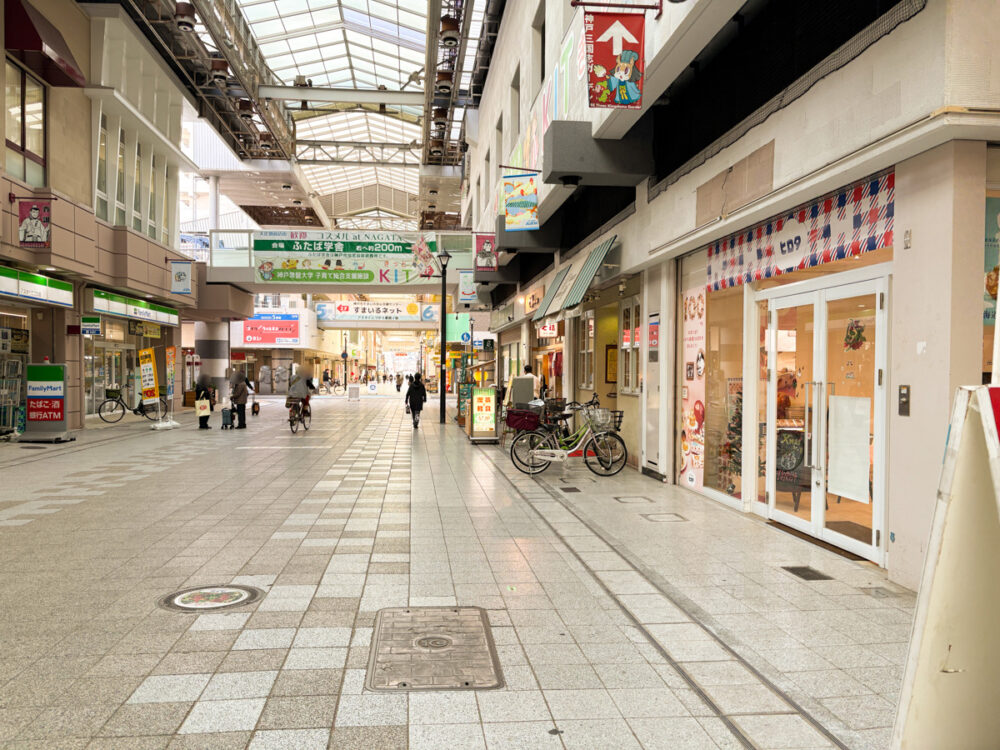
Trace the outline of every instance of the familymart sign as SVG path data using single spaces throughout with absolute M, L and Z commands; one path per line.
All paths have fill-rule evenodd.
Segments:
M 0 297 L 9 297 L 42 302 L 69 308 L 73 308 L 73 287 L 71 283 L 38 274 L 0 266 Z
M 170 326 L 179 326 L 179 312 L 174 309 L 152 303 L 98 290 L 93 290 L 92 307 L 93 311 L 120 317 L 157 323 Z

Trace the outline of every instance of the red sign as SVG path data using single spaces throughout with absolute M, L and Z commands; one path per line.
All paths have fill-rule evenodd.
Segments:
M 622 332 L 622 346 L 631 346 L 631 328 L 625 328 Z
M 299 341 L 299 320 L 268 320 L 248 319 L 243 322 L 243 343 L 251 345 L 297 345 Z
M 63 399 L 53 399 L 29 398 L 27 401 L 27 421 L 35 422 L 58 421 L 63 421 Z
M 589 104 L 590 108 L 641 108 L 642 80 L 645 71 L 644 52 L 644 15 L 637 13 L 586 13 L 584 17 L 588 78 Z
M 41 248 L 51 247 L 50 227 L 51 213 L 51 200 L 28 199 L 19 201 L 18 208 L 18 242 L 20 247 Z
M 648 341 L 650 349 L 658 349 L 659 327 L 659 321 L 658 317 L 655 321 L 650 323 L 649 326 Z
M 246 361 L 246 352 L 231 352 L 231 361 Z

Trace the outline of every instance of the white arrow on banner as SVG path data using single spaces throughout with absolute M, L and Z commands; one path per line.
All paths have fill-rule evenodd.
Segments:
M 612 41 L 613 49 L 613 54 L 617 57 L 622 51 L 623 41 L 627 41 L 631 43 L 637 43 L 637 39 L 624 27 L 620 21 L 616 21 L 597 39 L 598 43 Z

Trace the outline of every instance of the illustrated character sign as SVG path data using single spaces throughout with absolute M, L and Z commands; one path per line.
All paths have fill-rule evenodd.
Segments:
M 642 82 L 644 71 L 644 15 L 633 13 L 587 13 L 584 20 L 588 70 L 589 106 L 593 108 L 641 108 Z
M 50 234 L 51 201 L 31 200 L 19 202 L 19 217 L 18 238 L 20 247 L 43 248 L 51 247 Z
M 494 236 L 485 234 L 476 234 L 476 251 L 475 268 L 479 271 L 496 271 L 498 268 L 498 260 L 494 245 Z

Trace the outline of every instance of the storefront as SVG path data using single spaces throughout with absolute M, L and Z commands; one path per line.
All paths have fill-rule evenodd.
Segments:
M 676 409 L 677 483 L 878 562 L 883 562 L 885 517 L 886 379 L 888 348 L 887 302 L 893 255 L 894 173 L 889 170 L 717 241 L 678 261 Z
M 533 365 L 533 372 L 540 378 L 549 397 L 561 397 L 563 393 L 564 368 L 565 356 L 564 348 L 565 344 L 565 321 L 551 321 L 533 325 L 534 336 L 531 349 Z

